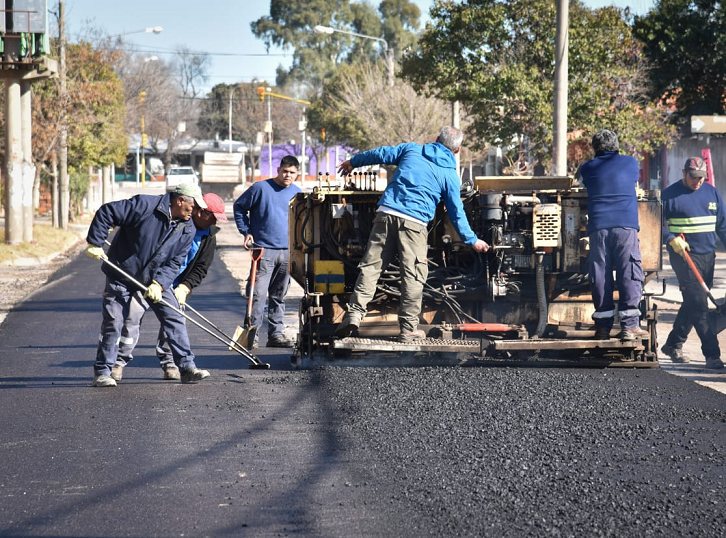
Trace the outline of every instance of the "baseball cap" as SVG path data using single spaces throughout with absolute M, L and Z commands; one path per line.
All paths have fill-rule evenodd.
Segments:
M 201 208 L 206 209 L 207 207 L 206 203 L 202 195 L 201 190 L 199 186 L 188 183 L 184 183 L 176 187 L 175 192 L 179 194 L 193 198 L 195 201 Z
M 698 157 L 689 157 L 686 161 L 684 166 L 684 170 L 694 177 L 705 177 L 707 174 L 707 169 L 706 164 L 702 158 Z
M 224 223 L 229 222 L 225 214 L 225 206 L 224 202 L 217 194 L 213 193 L 206 193 L 203 197 L 207 205 L 207 210 L 213 213 L 218 223 Z

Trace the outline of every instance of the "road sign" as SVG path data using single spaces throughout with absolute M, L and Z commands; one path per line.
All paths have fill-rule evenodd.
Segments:
M 714 115 L 708 116 L 691 116 L 691 133 L 726 133 L 726 116 L 718 116 Z

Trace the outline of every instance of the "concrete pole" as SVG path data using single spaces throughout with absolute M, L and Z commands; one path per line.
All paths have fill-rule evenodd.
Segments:
M 33 187 L 35 179 L 35 168 L 32 157 L 32 129 L 31 82 L 27 80 L 20 81 L 20 107 L 21 129 L 22 164 L 22 177 L 23 199 L 22 203 L 23 221 L 23 242 L 28 243 L 33 241 L 34 208 L 33 203 Z
M 395 83 L 394 70 L 394 50 L 391 48 L 387 48 L 385 56 L 385 62 L 386 62 L 388 86 L 393 87 Z
M 553 160 L 552 176 L 567 176 L 567 131 L 568 77 L 568 29 L 569 9 L 568 0 L 557 0 L 556 33 L 555 66 L 554 99 Z
M 102 204 L 112 201 L 111 185 L 110 172 L 110 166 L 103 166 L 101 175 L 102 195 Z
M 22 143 L 20 103 L 20 81 L 10 79 L 5 82 L 5 116 L 6 120 L 5 137 L 5 152 L 6 156 L 5 163 L 6 191 L 5 244 L 20 244 L 23 239 L 23 195 L 22 172 Z
M 61 111 L 59 135 L 60 197 L 59 203 L 60 209 L 60 220 L 59 224 L 62 229 L 68 229 L 70 204 L 70 199 L 68 169 L 68 129 L 67 106 L 68 99 L 66 69 L 66 49 L 65 26 L 65 11 L 64 2 L 59 1 L 59 38 L 60 50 L 59 65 L 60 101 Z
M 460 103 L 457 99 L 457 101 L 452 102 L 452 126 L 460 130 Z M 460 178 L 460 152 L 455 154 L 456 166 L 456 173 Z

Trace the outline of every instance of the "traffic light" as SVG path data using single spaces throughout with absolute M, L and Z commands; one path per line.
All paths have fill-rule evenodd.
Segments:
M 146 93 L 145 91 L 140 91 L 138 97 L 138 101 L 140 105 L 144 104 Z
M 141 141 L 142 147 L 146 147 L 148 144 L 148 137 L 146 133 L 143 133 L 142 135 L 142 139 Z
M 258 93 L 260 96 L 260 100 L 263 101 L 264 101 L 265 93 L 265 88 L 263 87 L 258 87 L 257 89 Z
M 323 141 L 324 142 L 326 138 L 326 133 L 324 128 L 321 128 L 321 141 Z

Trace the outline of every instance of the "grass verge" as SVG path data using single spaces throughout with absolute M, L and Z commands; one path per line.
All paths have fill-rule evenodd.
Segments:
M 81 238 L 77 231 L 54 228 L 49 225 L 36 223 L 33 227 L 33 243 L 22 243 L 11 245 L 5 243 L 5 227 L 0 228 L 0 239 L 3 241 L 0 244 L 0 264 L 6 264 L 18 259 L 27 258 L 44 258 L 54 253 L 65 250 L 70 247 Z

